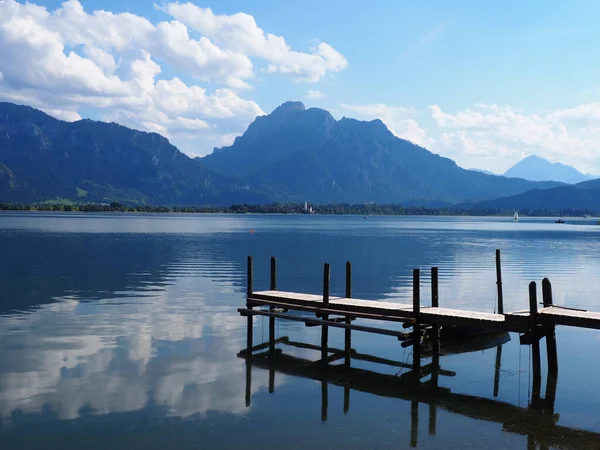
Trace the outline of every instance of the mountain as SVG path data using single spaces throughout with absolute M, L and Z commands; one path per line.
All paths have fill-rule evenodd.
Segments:
M 380 120 L 367 122 L 346 118 L 336 121 L 329 112 L 316 108 L 306 109 L 301 102 L 286 102 L 268 115 L 258 117 L 243 135 L 237 138 L 231 146 L 213 150 L 212 154 L 199 159 L 204 166 L 222 175 L 236 176 L 252 185 L 267 186 L 272 197 L 280 201 L 309 201 L 318 203 L 341 202 L 363 202 L 435 205 L 495 198 L 519 193 L 536 188 L 552 187 L 560 184 L 555 182 L 537 183 L 520 179 L 489 175 L 460 168 L 451 160 L 432 153 L 408 141 L 395 137 Z
M 85 201 L 191 205 L 212 204 L 229 204 L 237 202 L 263 203 L 269 200 L 266 196 L 251 190 L 243 183 L 214 173 L 207 169 L 197 160 L 191 159 L 158 134 L 137 131 L 116 124 L 85 120 L 69 123 L 55 119 L 38 110 L 29 107 L 0 102 L 0 202 L 31 202 L 57 198 Z
M 504 173 L 505 176 L 522 178 L 533 181 L 545 181 L 549 180 L 572 184 L 577 183 L 591 179 L 591 177 L 580 172 L 576 168 L 559 163 L 552 163 L 543 158 L 532 155 L 525 158 L 513 166 Z
M 491 175 L 497 176 L 495 175 L 498 175 L 494 173 L 483 169 L 470 168 L 469 170 L 486 174 Z
M 564 185 L 548 189 L 536 189 L 516 195 L 477 203 L 471 206 L 478 208 L 491 208 L 517 210 L 523 210 L 530 209 L 535 210 L 548 209 L 552 210 L 571 209 L 579 209 L 600 212 L 600 179 L 596 179 L 583 182 L 573 185 Z

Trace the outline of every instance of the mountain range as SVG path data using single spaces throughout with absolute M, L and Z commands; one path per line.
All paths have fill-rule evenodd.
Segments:
M 551 187 L 560 184 L 555 182 L 536 183 L 520 179 L 493 176 L 463 169 L 450 159 L 442 157 L 408 141 L 394 136 L 380 120 L 362 121 L 346 118 L 336 121 L 329 112 L 318 108 L 306 109 L 301 102 L 286 102 L 266 116 L 258 117 L 243 135 L 237 138 L 231 146 L 218 149 L 200 160 L 204 166 L 222 175 L 235 176 L 255 186 L 268 186 L 270 194 L 276 201 L 310 201 L 318 203 L 339 202 L 364 202 L 433 205 L 449 204 L 461 201 L 476 201 L 520 193 L 530 189 Z
M 523 193 L 512 196 L 480 202 L 470 206 L 474 208 L 487 208 L 507 210 L 509 209 L 520 210 L 557 210 L 576 209 L 596 212 L 600 212 L 600 179 L 595 179 L 572 185 L 565 185 L 547 189 L 536 189 Z
M 364 122 L 348 118 L 336 120 L 326 110 L 315 108 L 306 109 L 301 102 L 286 102 L 267 115 L 258 117 L 231 146 L 216 149 L 204 158 L 189 158 L 160 135 L 133 130 L 116 124 L 85 120 L 69 123 L 58 120 L 30 107 L 0 102 L 0 202 L 34 202 L 61 198 L 85 202 L 118 202 L 172 205 L 219 205 L 237 203 L 302 202 L 325 203 L 396 203 L 430 206 L 469 202 L 473 203 L 521 194 L 533 189 L 541 190 L 561 186 L 555 181 L 535 181 L 491 175 L 461 168 L 452 161 L 393 135 L 380 120 Z
M 572 184 L 590 180 L 595 177 L 584 174 L 572 167 L 561 163 L 553 163 L 545 159 L 535 155 L 531 155 L 526 157 L 510 168 L 504 174 L 504 176 L 521 178 L 533 181 L 545 181 L 549 180 Z
M 250 191 L 246 185 L 235 180 L 215 174 L 181 152 L 160 135 L 133 130 L 116 124 L 82 120 L 71 123 L 61 121 L 33 108 L 0 102 L 0 202 L 34 202 L 60 198 L 78 201 L 119 201 L 128 203 L 175 204 L 189 205 L 206 204 L 228 205 L 235 201 L 254 203 L 268 202 L 269 198 L 255 191 Z

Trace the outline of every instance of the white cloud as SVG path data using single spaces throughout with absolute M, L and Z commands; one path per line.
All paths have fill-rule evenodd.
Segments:
M 69 0 L 53 11 L 31 3 L 20 4 L 14 0 L 0 0 L 0 100 L 27 104 L 41 109 L 61 119 L 79 120 L 82 107 L 103 119 L 111 119 L 135 128 L 159 132 L 190 153 L 205 154 L 221 142 L 230 142 L 232 135 L 240 134 L 255 117 L 264 113 L 255 102 L 243 98 L 233 90 L 248 89 L 255 77 L 253 60 L 264 60 L 264 70 L 291 74 L 294 80 L 316 81 L 328 73 L 340 71 L 347 65 L 345 58 L 326 43 L 320 43 L 307 54 L 290 49 L 283 37 L 268 33 L 259 28 L 252 16 L 246 14 L 218 15 L 190 4 L 167 3 L 162 9 L 175 19 L 154 24 L 144 17 L 128 13 L 114 14 L 108 11 L 87 12 L 78 0 Z M 176 76 L 162 76 L 181 72 L 198 81 L 189 83 Z M 195 83 L 210 83 L 212 92 Z
M 64 121 L 71 122 L 77 121 L 83 119 L 77 112 L 73 111 L 57 109 L 43 109 L 44 112 L 54 117 Z
M 426 123 L 429 119 L 419 115 L 413 107 L 393 106 L 383 104 L 340 104 L 339 112 L 362 120 L 381 119 L 394 134 L 454 160 L 462 167 L 487 169 L 495 173 L 501 173 L 526 156 L 535 154 L 551 161 L 572 165 L 584 173 L 600 173 L 600 155 L 598 151 L 600 139 L 600 102 L 584 104 L 570 108 L 527 114 L 509 106 L 479 104 L 452 114 L 445 111 L 438 105 L 429 106 L 431 124 L 425 131 L 420 122 Z
M 328 73 L 342 71 L 348 64 L 344 56 L 328 44 L 322 42 L 311 48 L 311 53 L 305 53 L 291 50 L 283 37 L 267 33 L 259 27 L 252 16 L 244 13 L 239 13 L 231 15 L 222 15 L 214 14 L 210 8 L 202 8 L 190 3 L 170 2 L 158 8 L 171 15 L 178 21 L 188 26 L 226 49 L 253 57 L 259 57 L 269 62 L 266 71 L 272 73 L 292 74 L 297 81 L 316 82 Z
M 382 120 L 392 133 L 399 137 L 410 141 L 418 145 L 429 147 L 433 141 L 427 134 L 424 129 L 420 127 L 416 120 L 410 118 L 417 112 L 413 107 L 391 106 L 383 104 L 364 104 L 360 105 L 342 104 L 340 108 L 344 112 L 353 117 L 360 119 L 367 120 L 378 119 Z
M 437 105 L 430 105 L 431 116 L 442 132 L 434 147 L 442 153 L 454 158 L 462 165 L 468 167 L 480 167 L 502 172 L 525 156 L 533 153 L 550 160 L 572 165 L 583 171 L 597 172 L 600 168 L 600 158 L 598 154 L 598 140 L 600 136 L 600 103 L 589 103 L 572 108 L 562 109 L 546 112 L 526 114 L 508 106 L 490 105 L 478 105 L 453 114 L 446 113 Z
M 322 98 L 326 95 L 318 90 L 312 90 L 312 89 L 308 91 L 307 98 L 313 100 L 317 100 Z

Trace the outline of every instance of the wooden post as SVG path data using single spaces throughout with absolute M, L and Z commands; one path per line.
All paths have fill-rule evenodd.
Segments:
M 496 349 L 495 371 L 494 376 L 493 397 L 497 397 L 499 393 L 499 385 L 501 365 L 502 351 L 502 345 L 497 345 Z
M 275 257 L 271 257 L 270 272 L 270 290 L 277 290 L 276 281 L 276 272 L 277 274 L 276 265 L 276 259 Z
M 532 391 L 534 396 L 537 394 L 538 399 L 541 386 L 541 370 L 540 349 L 537 328 L 538 316 L 537 311 L 537 294 L 536 283 L 532 281 L 529 285 L 530 318 L 529 329 L 532 351 L 533 378 Z M 532 402 L 534 399 L 532 396 Z
M 439 282 L 438 267 L 431 267 L 431 306 L 435 308 L 439 307 Z M 439 340 L 439 333 L 440 327 L 436 324 L 432 326 L 432 338 L 433 354 L 439 356 L 440 349 Z
M 247 353 L 248 351 L 246 362 L 246 384 L 245 401 L 246 407 L 250 407 L 251 403 L 251 364 L 249 358 L 252 356 L 251 351 L 253 343 L 253 315 L 248 315 L 247 320 Z M 247 260 L 247 298 L 251 297 L 253 290 L 253 259 L 251 255 L 248 255 Z M 247 308 L 252 309 L 252 306 L 247 303 Z
M 545 411 L 549 414 L 554 414 L 554 410 L 556 394 L 557 384 L 557 378 L 556 374 L 549 374 L 547 378 L 546 384 L 546 388 L 544 400 L 544 407 Z
M 440 329 L 439 325 L 435 324 L 431 328 L 432 342 L 432 363 L 433 369 L 431 377 L 431 384 L 434 389 L 437 389 L 439 385 L 439 372 L 440 366 L 439 362 L 440 354 L 440 346 L 439 335 Z M 431 306 L 435 308 L 439 307 L 439 280 L 438 267 L 431 267 Z M 430 435 L 431 433 L 431 415 L 430 417 Z M 435 406 L 430 406 L 434 408 L 433 412 L 435 415 Z M 435 434 L 435 424 L 434 426 L 433 434 Z
M 245 406 L 250 408 L 251 404 L 251 369 L 250 356 L 246 356 L 246 380 L 245 401 Z
M 498 301 L 497 306 L 497 314 L 504 314 L 503 305 L 503 293 L 502 284 L 501 263 L 500 250 L 496 248 L 496 260 L 497 292 Z
M 328 309 L 329 305 L 330 285 L 330 266 L 329 262 L 324 264 L 323 285 L 323 307 Z M 326 359 L 328 355 L 328 325 L 323 325 L 321 331 L 321 359 L 324 364 L 327 364 Z M 328 320 L 328 315 L 324 314 L 322 318 L 324 321 Z
M 411 400 L 411 422 L 410 443 L 410 447 L 417 447 L 418 437 L 418 405 L 419 405 L 417 400 Z
M 275 369 L 272 367 L 269 368 L 269 373 L 268 390 L 269 394 L 272 394 L 274 392 L 275 380 Z
M 546 342 L 548 365 L 548 369 L 550 373 L 556 375 L 558 372 L 557 351 L 555 329 L 555 324 L 548 324 L 544 326 Z M 543 278 L 542 285 L 543 305 L 545 308 L 553 305 L 552 287 L 549 278 Z
M 413 325 L 413 369 L 417 382 L 420 378 L 420 343 L 421 339 L 420 314 L 420 269 L 413 269 L 413 310 L 415 317 L 414 316 L 415 321 Z
M 275 352 L 275 317 L 269 317 L 269 350 L 270 356 L 273 356 Z M 271 256 L 270 265 L 270 290 L 272 291 L 276 290 L 276 258 Z M 273 307 L 270 307 L 270 310 L 273 310 Z
M 437 412 L 437 408 L 436 404 L 433 402 L 429 404 L 429 425 L 428 429 L 430 437 L 431 436 L 435 436 L 436 434 Z
M 346 385 L 344 387 L 344 400 L 343 409 L 345 415 L 349 412 L 350 402 L 350 387 Z
M 322 381 L 321 384 L 322 403 L 321 414 L 321 419 L 323 422 L 327 421 L 328 407 L 328 385 L 326 381 Z
M 252 256 L 249 255 L 247 258 L 247 296 L 248 298 L 252 295 L 253 291 L 253 261 Z M 252 347 L 253 343 L 253 316 L 248 314 L 247 319 L 247 348 L 248 356 L 251 356 Z M 252 310 L 252 305 L 249 305 L 247 301 L 247 308 Z
M 439 271 L 438 267 L 432 267 L 431 270 L 431 307 L 439 307 L 439 292 L 438 281 L 439 277 L 438 275 Z
M 253 257 L 250 255 L 248 255 L 247 260 L 247 295 L 248 297 L 252 295 L 253 291 Z
M 349 368 L 351 364 L 351 329 L 345 329 L 345 344 L 344 348 L 345 352 L 345 365 Z M 346 291 L 345 295 L 347 299 L 352 297 L 352 266 L 349 260 L 346 263 Z M 347 315 L 346 318 L 346 324 L 351 325 L 351 316 Z

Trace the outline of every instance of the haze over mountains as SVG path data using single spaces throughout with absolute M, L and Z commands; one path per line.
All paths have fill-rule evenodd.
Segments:
M 570 166 L 559 163 L 553 163 L 536 155 L 532 155 L 525 158 L 507 170 L 503 176 L 521 178 L 533 181 L 545 181 L 549 180 L 572 184 L 578 183 L 592 179 L 593 177 L 582 173 Z
M 395 137 L 380 120 L 365 122 L 347 118 L 337 121 L 325 110 L 314 108 L 307 109 L 300 102 L 286 102 L 268 115 L 257 118 L 231 146 L 222 148 L 203 158 L 190 159 L 159 135 L 132 130 L 119 125 L 85 120 L 69 123 L 60 121 L 32 108 L 0 102 L 0 202 L 29 202 L 60 198 L 80 201 L 142 203 L 176 205 L 196 205 L 244 203 L 295 202 L 398 203 L 429 206 L 482 201 L 520 194 L 533 189 L 544 189 L 561 185 L 553 181 L 537 182 L 491 175 L 460 168 L 451 160 L 432 153 L 408 141 Z

